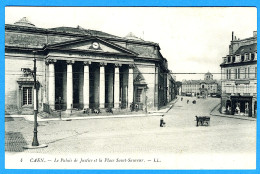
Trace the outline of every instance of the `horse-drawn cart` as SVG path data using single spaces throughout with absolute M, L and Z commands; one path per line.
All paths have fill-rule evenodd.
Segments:
M 195 125 L 198 126 L 200 125 L 201 126 L 205 125 L 209 126 L 210 124 L 210 117 L 208 116 L 195 116 L 196 118 L 196 120 L 195 120 L 197 124 Z

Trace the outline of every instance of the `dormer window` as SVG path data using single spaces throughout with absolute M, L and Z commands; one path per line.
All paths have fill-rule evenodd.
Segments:
M 235 60 L 235 56 L 232 56 L 232 63 L 235 62 L 236 58 Z
M 245 58 L 245 56 L 243 54 L 241 57 L 241 61 L 243 62 Z
M 245 59 L 246 61 L 249 60 L 249 55 L 247 54 L 245 54 Z
M 251 60 L 254 60 L 255 56 L 253 52 L 251 55 Z
M 228 56 L 228 63 L 231 63 L 231 58 L 232 57 Z

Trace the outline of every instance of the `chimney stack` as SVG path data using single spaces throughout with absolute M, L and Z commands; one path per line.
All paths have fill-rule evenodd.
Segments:
M 232 42 L 234 38 L 234 31 L 232 31 Z
M 257 31 L 253 31 L 253 37 L 257 37 Z

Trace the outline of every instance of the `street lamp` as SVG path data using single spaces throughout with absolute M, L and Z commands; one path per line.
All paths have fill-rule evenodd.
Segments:
M 34 69 L 32 73 L 32 74 L 34 78 L 34 129 L 33 133 L 34 133 L 32 145 L 27 145 L 23 147 L 26 149 L 30 149 L 43 148 L 49 146 L 45 144 L 41 144 L 41 146 L 38 141 L 37 134 L 38 130 L 37 132 L 37 121 L 38 105 L 38 95 L 37 90 L 38 86 L 37 88 L 36 75 L 36 60 L 35 55 L 37 52 L 38 51 L 33 51 L 34 57 L 33 62 L 34 60 Z

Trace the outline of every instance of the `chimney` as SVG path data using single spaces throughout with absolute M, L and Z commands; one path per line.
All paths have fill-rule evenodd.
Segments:
M 232 31 L 232 42 L 234 38 L 234 31 Z
M 257 31 L 253 31 L 253 37 L 257 37 Z

